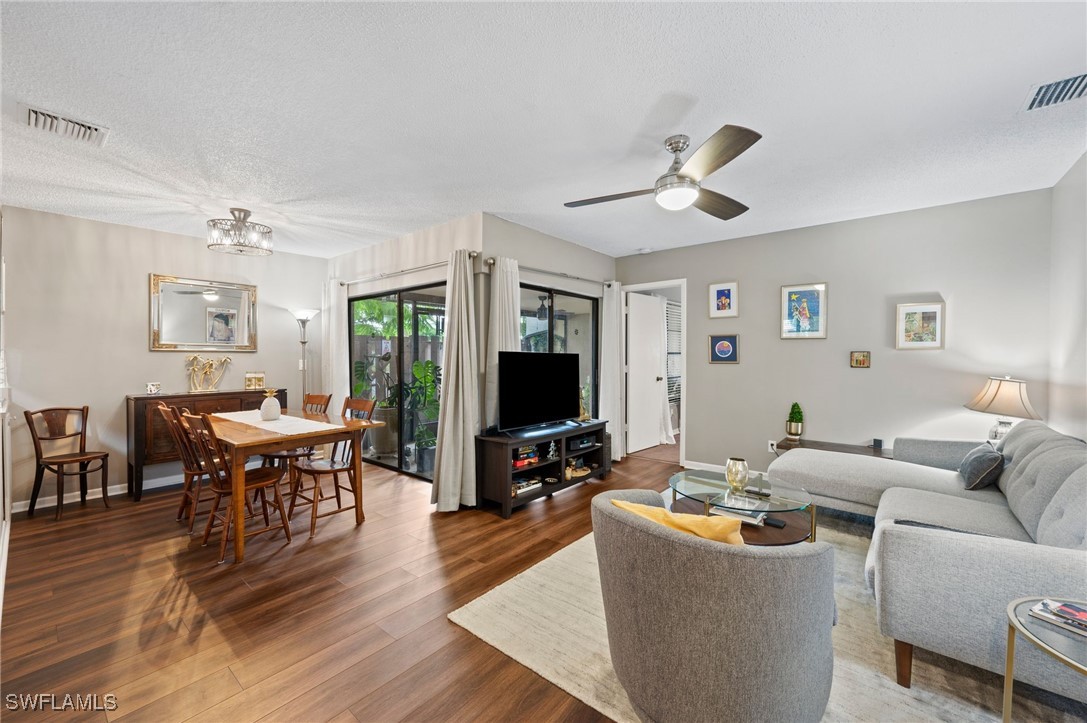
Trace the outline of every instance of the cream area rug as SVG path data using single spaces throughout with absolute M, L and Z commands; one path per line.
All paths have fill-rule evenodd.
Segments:
M 639 721 L 611 666 L 593 537 L 591 533 L 449 615 L 449 619 L 613 720 L 632 723 Z M 872 527 L 852 519 L 831 517 L 820 512 L 819 538 L 835 546 L 835 590 L 839 621 L 833 632 L 835 656 L 833 686 L 824 721 L 995 721 L 1000 719 L 1003 677 L 926 651 L 915 650 L 912 688 L 906 689 L 895 684 L 893 642 L 880 634 L 876 625 L 874 600 L 863 582 L 863 567 Z M 1017 682 L 1014 709 L 1015 721 L 1077 721 L 1087 719 L 1087 707 Z

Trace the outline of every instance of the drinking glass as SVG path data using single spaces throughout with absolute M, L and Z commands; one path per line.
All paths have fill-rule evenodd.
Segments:
M 747 483 L 748 475 L 748 464 L 744 458 L 734 458 L 729 458 L 726 467 L 726 478 L 730 487 L 733 492 L 742 493 Z

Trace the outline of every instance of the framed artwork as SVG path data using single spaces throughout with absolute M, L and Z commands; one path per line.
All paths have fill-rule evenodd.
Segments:
M 725 317 L 738 317 L 738 282 L 724 282 L 726 283 L 713 284 L 709 286 L 709 314 L 710 318 Z
M 727 335 L 709 335 L 709 363 L 738 363 L 738 334 L 731 334 Z
M 870 368 L 870 351 L 850 351 L 850 368 Z
M 246 372 L 244 378 L 244 389 L 248 390 L 261 389 L 265 389 L 265 372 Z
M 934 303 L 910 303 L 897 305 L 895 348 L 903 350 L 936 350 L 944 348 L 945 305 L 942 301 Z
M 827 337 L 827 283 L 821 282 L 809 284 L 782 286 L 780 323 L 782 339 L 821 339 Z
M 206 307 L 207 325 L 207 343 L 235 344 L 237 322 L 237 309 L 227 308 Z

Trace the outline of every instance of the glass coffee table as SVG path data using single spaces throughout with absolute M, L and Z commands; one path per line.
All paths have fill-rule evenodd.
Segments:
M 1015 640 L 1017 632 L 1047 654 L 1082 674 L 1087 675 L 1087 637 L 1066 631 L 1056 625 L 1040 620 L 1029 614 L 1030 608 L 1045 598 L 1039 597 L 1025 597 L 1013 601 L 1007 606 L 1008 627 L 1003 704 L 1003 722 L 1010 723 L 1011 719 L 1014 672 Z M 1081 606 L 1087 606 L 1087 602 L 1060 598 L 1050 598 L 1057 602 L 1071 602 Z
M 760 487 L 765 494 L 738 493 L 731 490 L 724 473 L 698 470 L 685 470 L 673 475 L 668 481 L 673 493 L 673 507 L 679 496 L 702 503 L 703 513 L 709 515 L 713 507 L 744 515 L 767 513 L 768 517 L 785 523 L 785 528 L 793 527 L 788 533 L 770 531 L 774 528 L 754 528 L 746 525 L 741 531 L 747 542 L 752 530 L 765 530 L 764 541 L 752 539 L 750 544 L 790 544 L 806 540 L 816 542 L 816 507 L 809 493 L 802 489 L 773 484 L 761 477 L 749 476 L 749 486 Z M 804 515 L 805 510 L 808 514 L 801 531 L 795 528 Z

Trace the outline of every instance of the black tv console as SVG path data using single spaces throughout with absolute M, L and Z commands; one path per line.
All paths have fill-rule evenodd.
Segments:
M 605 457 L 604 448 L 606 421 L 594 421 L 556 424 L 532 429 L 477 436 L 477 498 L 481 507 L 487 502 L 499 505 L 502 518 L 509 518 L 513 510 L 541 497 L 545 497 L 579 483 L 606 476 L 610 470 L 610 460 Z M 537 479 L 558 479 L 554 484 L 543 483 L 538 487 L 515 495 L 515 482 Z M 579 477 L 565 478 L 565 471 L 569 461 L 580 459 L 590 472 Z M 570 444 L 584 441 L 585 446 L 571 450 Z M 547 456 L 553 442 L 556 450 L 556 457 Z M 529 456 L 524 460 L 518 460 L 523 456 Z

